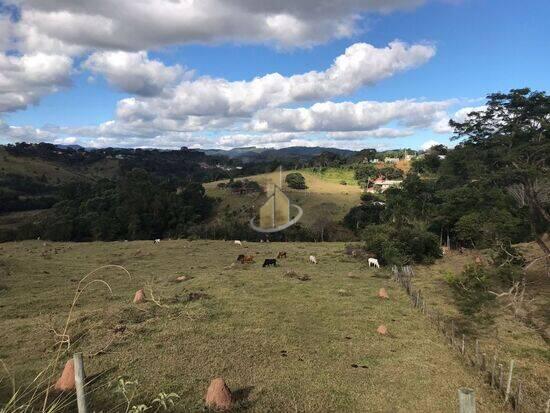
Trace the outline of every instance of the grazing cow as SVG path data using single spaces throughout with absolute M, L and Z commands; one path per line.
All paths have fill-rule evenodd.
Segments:
M 247 263 L 254 263 L 254 257 L 249 255 L 248 256 L 244 256 L 242 263 L 244 264 Z
M 315 264 L 317 264 L 317 260 L 315 256 L 311 255 L 309 257 L 309 262 Z
M 234 243 L 235 245 L 242 246 L 242 242 L 239 240 L 235 240 Z
M 368 264 L 370 268 L 371 266 L 371 265 L 377 268 L 381 268 L 380 267 L 378 260 L 375 258 L 368 258 Z
M 286 251 L 280 251 L 277 256 L 277 259 L 286 258 L 287 258 L 287 254 Z
M 272 266 L 276 267 L 277 265 L 277 260 L 275 259 L 265 259 L 263 264 L 262 267 Z
M 245 256 L 244 254 L 240 254 L 240 256 L 239 254 L 236 260 L 238 262 L 244 263 Z
M 155 244 L 157 244 L 161 242 L 161 240 L 157 238 L 158 239 L 156 239 L 152 242 Z

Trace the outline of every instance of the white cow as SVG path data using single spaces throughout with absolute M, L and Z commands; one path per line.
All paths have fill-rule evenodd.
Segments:
M 370 268 L 371 266 L 371 265 L 377 268 L 381 268 L 380 267 L 378 260 L 375 258 L 368 258 L 368 264 Z
M 158 238 L 154 240 L 154 244 L 158 244 L 162 241 Z
M 315 264 L 317 264 L 317 261 L 315 256 L 311 255 L 309 257 L 309 262 Z
M 235 245 L 242 246 L 242 242 L 239 240 L 235 240 L 234 243 Z

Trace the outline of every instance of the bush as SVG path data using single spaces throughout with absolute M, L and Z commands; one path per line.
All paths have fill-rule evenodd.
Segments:
M 489 270 L 482 265 L 477 264 L 473 264 L 465 267 L 460 276 L 448 276 L 447 281 L 452 289 L 455 300 L 459 309 L 463 314 L 470 315 L 474 315 L 478 313 L 490 302 L 495 299 L 495 296 L 489 292 L 490 281 L 491 275 Z
M 295 172 L 296 173 L 291 173 L 286 176 L 285 181 L 290 188 L 297 189 L 305 189 L 307 188 L 305 179 L 303 175 L 301 173 Z
M 413 263 L 419 263 L 428 264 L 433 262 L 437 258 L 441 257 L 441 251 L 438 238 L 433 234 L 425 230 L 409 227 L 396 228 L 386 225 L 370 225 L 365 228 L 362 234 L 362 238 L 365 243 L 365 248 L 376 256 L 383 264 L 390 265 L 403 265 Z

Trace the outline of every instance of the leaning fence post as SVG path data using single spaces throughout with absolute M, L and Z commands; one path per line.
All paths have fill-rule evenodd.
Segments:
M 78 413 L 87 413 L 86 401 L 85 400 L 84 384 L 85 376 L 82 355 L 82 353 L 75 353 L 73 357 L 74 362 L 75 374 L 75 384 L 77 397 L 77 401 Z
M 475 394 L 473 389 L 465 388 L 461 388 L 458 390 L 459 406 L 459 413 L 475 413 L 476 411 L 475 398 Z
M 510 366 L 508 376 L 506 389 L 505 394 L 505 402 L 507 402 L 509 398 L 510 394 L 512 378 L 514 366 L 514 360 L 511 360 L 510 362 Z
M 498 389 L 502 389 L 503 383 L 503 374 L 504 372 L 502 363 L 499 363 L 497 368 L 498 374 L 498 379 L 497 383 L 498 383 L 497 387 Z
M 479 364 L 479 341 L 477 338 L 475 341 L 475 365 Z
M 465 334 L 462 334 L 461 352 L 464 356 L 465 350 Z

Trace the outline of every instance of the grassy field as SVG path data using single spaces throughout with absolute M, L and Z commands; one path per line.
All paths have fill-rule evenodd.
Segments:
M 527 284 L 525 298 L 525 307 L 514 317 L 512 310 L 504 308 L 507 302 L 505 297 L 499 299 L 501 306 L 494 305 L 494 310 L 487 313 L 483 322 L 473 322 L 458 311 L 451 289 L 445 279 L 450 274 L 460 273 L 465 265 L 474 263 L 475 257 L 484 255 L 477 251 L 468 251 L 464 254 L 453 252 L 433 265 L 416 267 L 414 285 L 421 289 L 430 305 L 453 320 L 458 329 L 465 333 L 471 340 L 478 339 L 481 348 L 491 356 L 495 353 L 500 361 L 515 360 L 517 378 L 521 378 L 524 392 L 529 399 L 535 402 L 534 406 L 526 406 L 526 411 L 530 411 L 529 407 L 535 411 L 546 402 L 550 388 L 550 348 L 547 341 L 550 334 L 550 281 L 546 275 L 543 261 L 531 267 L 527 274 Z M 541 254 L 538 246 L 534 243 L 518 245 L 527 259 L 532 259 Z M 485 255 L 484 262 L 488 262 L 489 258 Z
M 87 375 L 101 374 L 98 387 L 121 376 L 140 382 L 137 402 L 150 400 L 161 391 L 176 392 L 181 398 L 174 411 L 183 412 L 203 411 L 202 398 L 210 380 L 218 376 L 223 377 L 239 399 L 238 411 L 263 412 L 445 412 L 457 411 L 457 388 L 467 386 L 476 389 L 478 412 L 499 412 L 505 410 L 496 397 L 471 370 L 465 367 L 431 324 L 411 307 L 404 293 L 388 279 L 384 270 L 370 270 L 357 261 L 343 254 L 342 243 L 246 243 L 244 249 L 224 241 L 178 241 L 161 242 L 67 243 L 44 243 L 37 241 L 0 244 L 0 356 L 18 384 L 26 383 L 53 358 L 56 340 L 55 331 L 60 332 L 79 278 L 96 268 L 108 264 L 122 265 L 132 274 L 131 279 L 121 271 L 110 269 L 98 273 L 113 289 L 111 297 L 103 284 L 93 284 L 83 294 L 69 327 L 73 351 L 84 351 Z M 112 407 L 122 398 L 104 386 L 92 394 L 96 410 L 121 411 Z M 262 268 L 260 262 L 267 257 L 273 257 L 280 249 L 289 252 L 278 268 Z M 231 265 L 240 252 L 257 256 L 256 263 L 248 265 Z M 148 303 L 132 305 L 134 291 L 144 287 Z M 287 270 L 311 277 L 307 282 L 285 276 Z M 10 392 L 9 380 L 3 380 L 0 400 L 5 400 Z M 378 336 L 375 331 L 380 324 L 388 325 L 390 336 Z M 390 299 L 385 301 L 376 297 L 380 287 L 388 288 Z M 307 263 L 309 254 L 317 255 L 318 265 Z M 186 281 L 176 282 L 176 276 L 188 276 Z
M 346 185 L 358 186 L 358 182 L 355 178 L 355 174 L 354 169 L 350 168 L 334 168 L 325 168 L 320 172 L 315 171 L 312 169 L 306 169 L 305 171 L 314 175 L 324 181 L 335 183 L 342 185 L 342 182 L 346 182 Z
M 283 189 L 292 202 L 302 207 L 304 211 L 304 215 L 301 221 L 306 225 L 310 225 L 319 218 L 321 210 L 324 216 L 330 216 L 336 221 L 341 220 L 351 208 L 360 203 L 361 188 L 356 185 L 342 185 L 336 180 L 306 171 L 298 171 L 304 175 L 308 189 L 304 190 L 293 190 L 287 187 L 284 181 L 286 174 L 296 171 L 283 171 Z M 222 199 L 221 208 L 227 206 L 232 209 L 237 209 L 245 205 L 255 205 L 259 207 L 263 202 L 265 198 L 256 194 L 242 195 L 233 194 L 228 190 L 216 188 L 218 183 L 228 181 L 218 181 L 205 184 L 208 195 Z M 255 175 L 247 178 L 255 181 L 264 186 L 271 182 L 279 184 L 280 180 L 279 171 L 267 174 Z

